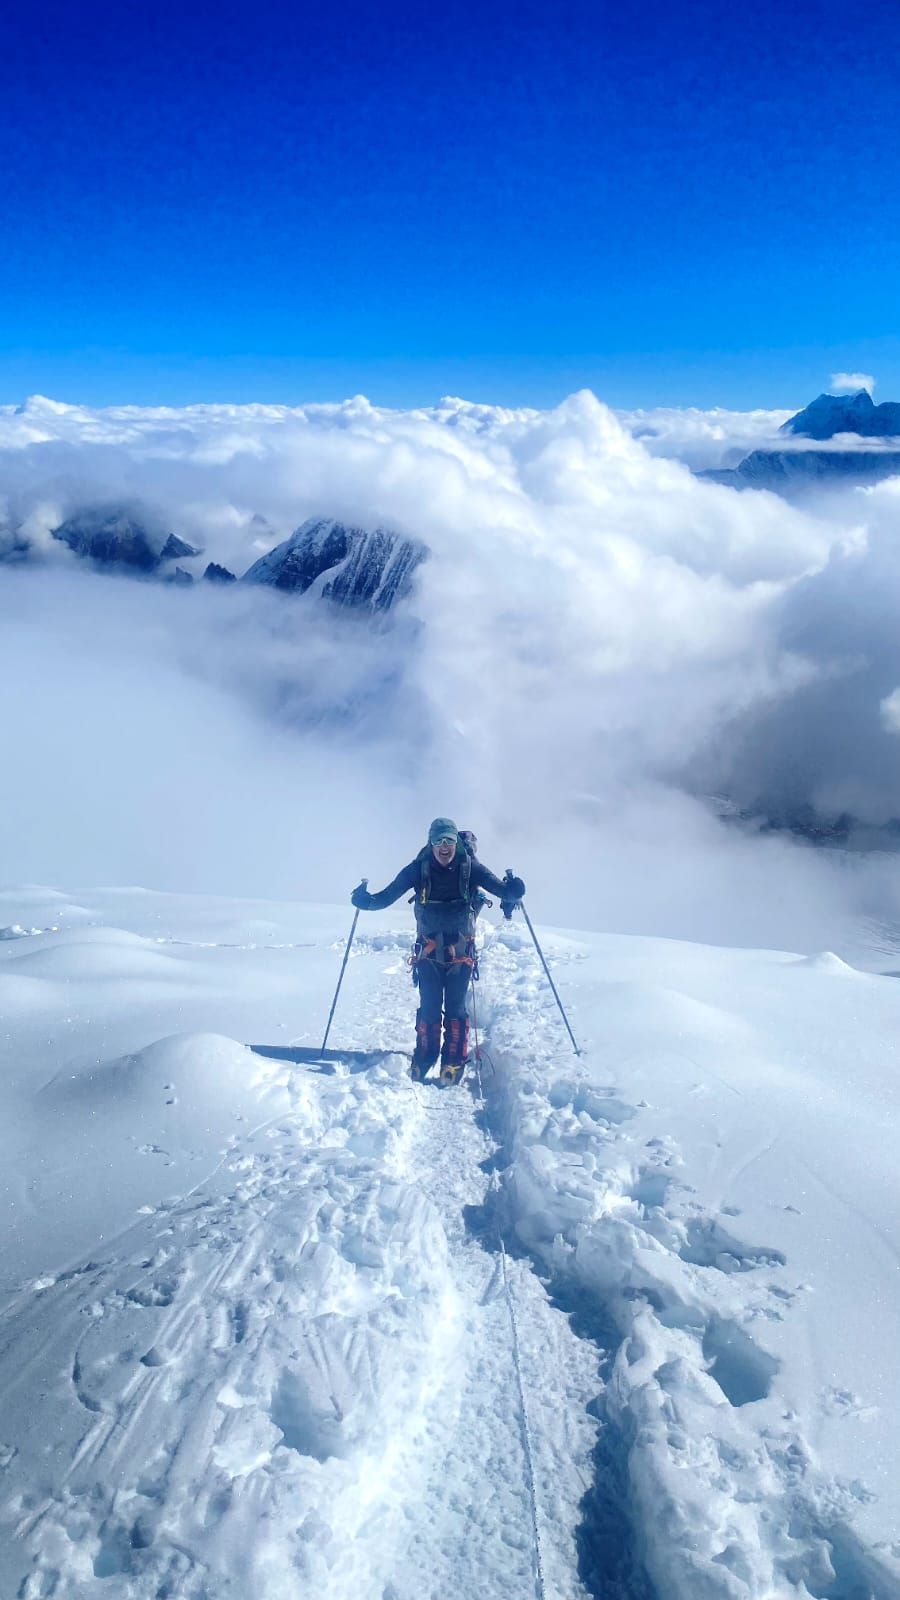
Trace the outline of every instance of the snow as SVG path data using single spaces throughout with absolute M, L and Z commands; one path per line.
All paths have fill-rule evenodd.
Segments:
M 574 1056 L 522 922 L 487 924 L 476 1006 L 485 1059 L 460 1091 L 412 1085 L 407 1072 L 413 1008 L 404 907 L 361 920 L 329 1044 L 384 1055 L 319 1067 L 292 1062 L 290 1046 L 320 1044 L 352 913 L 342 907 L 175 896 L 134 889 L 28 889 L 0 892 L 2 1246 L 0 1250 L 0 1596 L 65 1600 L 290 1600 L 311 1594 L 374 1600 L 613 1596 L 617 1600 L 892 1600 L 900 1594 L 900 1393 L 895 1352 L 900 1310 L 899 1092 L 895 1066 L 900 986 L 835 954 L 740 950 L 609 934 L 538 929 L 583 1054 Z

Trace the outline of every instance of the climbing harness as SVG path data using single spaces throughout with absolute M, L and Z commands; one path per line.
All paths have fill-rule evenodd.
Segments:
M 442 971 L 446 971 L 455 966 L 467 966 L 471 969 L 473 979 L 478 980 L 478 956 L 473 935 L 466 936 L 463 941 L 458 934 L 453 942 L 447 943 L 443 934 L 439 932 L 432 936 L 418 936 L 407 959 L 414 986 L 418 986 L 418 967 L 424 961 L 430 961 Z

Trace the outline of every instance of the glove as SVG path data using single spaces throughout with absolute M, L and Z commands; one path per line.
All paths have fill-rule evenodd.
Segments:
M 503 878 L 504 894 L 500 901 L 500 906 L 504 916 L 508 921 L 511 917 L 513 912 L 525 894 L 525 886 L 523 880 L 517 877 L 508 870 Z
M 362 880 L 359 886 L 353 890 L 350 898 L 353 906 L 358 910 L 369 909 L 372 897 L 366 887 L 367 880 Z

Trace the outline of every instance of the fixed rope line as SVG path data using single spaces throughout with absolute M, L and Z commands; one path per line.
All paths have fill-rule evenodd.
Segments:
M 501 1262 L 501 1274 L 511 1331 L 511 1344 L 522 1425 L 522 1433 L 532 1526 L 533 1560 L 537 1600 L 546 1600 L 546 1586 L 543 1568 L 533 1447 L 521 1360 L 521 1349 L 517 1318 L 510 1279 L 507 1255 L 500 1220 L 500 1213 L 498 1205 L 495 1209 L 496 1230 Z M 480 1101 L 485 1104 L 481 1067 L 482 1053 L 478 1038 L 474 984 L 472 998 L 473 1023 L 475 1038 L 475 1067 Z M 499 1172 L 492 1172 L 491 1187 L 499 1197 L 501 1190 Z
M 546 1600 L 547 1591 L 544 1574 L 538 1513 L 536 1479 L 532 1438 L 522 1370 L 520 1338 L 508 1267 L 508 1259 L 498 1216 L 497 1221 L 497 1234 L 501 1259 L 502 1279 L 510 1322 L 512 1351 L 522 1422 L 523 1445 L 532 1524 L 534 1569 L 537 1600 Z M 499 1195 L 500 1189 L 499 1175 L 495 1172 L 493 1176 L 494 1187 Z
M 523 1451 L 525 1461 L 527 1486 L 532 1528 L 532 1545 L 533 1567 L 537 1600 L 547 1600 L 547 1591 L 544 1573 L 538 1507 L 533 1443 L 524 1383 L 518 1322 L 512 1291 L 507 1254 L 500 1224 L 499 1207 L 496 1207 L 496 1231 L 501 1264 L 501 1275 L 511 1332 L 511 1348 L 521 1419 Z M 478 1035 L 477 1012 L 474 984 L 472 990 L 472 1014 L 475 1045 L 474 1065 L 480 1102 L 484 1105 L 485 1099 L 482 1075 L 482 1058 L 488 1054 L 482 1051 Z M 501 1188 L 499 1174 L 495 1169 L 491 1178 L 491 1189 L 499 1195 Z M 446 1115 L 444 1107 L 426 1107 L 418 1094 L 419 1084 L 413 1084 L 416 1095 L 425 1110 L 434 1110 Z

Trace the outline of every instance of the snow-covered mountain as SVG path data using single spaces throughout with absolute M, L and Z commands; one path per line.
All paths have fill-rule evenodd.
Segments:
M 791 499 L 832 487 L 872 484 L 900 473 L 900 451 L 887 449 L 844 448 L 834 449 L 779 449 L 759 448 L 749 453 L 736 467 L 707 469 L 697 474 L 708 481 L 740 489 L 768 489 Z M 886 439 L 900 437 L 900 403 L 886 402 L 876 406 L 867 390 L 862 389 L 852 396 L 819 395 L 815 401 L 780 425 L 780 433 L 824 442 L 836 437 L 855 434 L 861 438 Z
M 839 434 L 854 434 L 864 437 L 900 437 L 900 403 L 886 402 L 876 405 L 867 389 L 861 389 L 853 395 L 844 396 L 822 393 L 806 407 L 781 425 L 779 432 L 821 440 L 829 439 Z
M 78 511 L 51 530 L 53 538 L 65 544 L 77 555 L 101 566 L 114 566 L 146 574 L 158 572 L 168 561 L 188 559 L 199 555 L 198 550 L 176 534 L 153 526 L 152 521 L 127 508 L 90 506 Z
M 337 519 L 309 518 L 285 541 L 254 562 L 243 576 L 245 582 L 270 586 L 289 593 L 308 593 L 346 608 L 385 612 L 410 594 L 414 570 L 429 556 L 427 546 L 381 526 L 367 528 L 347 524 Z M 52 537 L 99 570 L 111 570 L 146 577 L 163 577 L 171 582 L 190 585 L 197 576 L 221 585 L 233 581 L 236 575 L 219 563 L 209 561 L 203 570 L 171 565 L 192 560 L 202 552 L 163 526 L 152 514 L 118 506 L 85 506 L 49 530 Z M 5 559 L 19 563 L 33 554 L 28 538 L 10 531 L 5 542 Z M 254 517 L 253 524 L 267 527 L 264 518 Z
M 709 469 L 700 474 L 705 480 L 740 489 L 767 489 L 788 497 L 816 489 L 845 485 L 875 483 L 900 473 L 900 451 L 892 450 L 755 450 L 734 469 Z
M 584 1054 L 573 1056 L 527 933 L 519 920 L 485 927 L 478 1001 L 484 1063 L 459 1091 L 412 1085 L 407 1072 L 415 998 L 405 965 L 412 919 L 405 907 L 363 919 L 330 1038 L 339 1055 L 325 1072 L 292 1059 L 292 1043 L 319 1044 L 345 942 L 349 909 L 106 890 L 74 894 L 33 888 L 0 892 L 0 1006 L 4 1027 L 0 1257 L 0 1595 L 72 1600 L 423 1600 L 526 1600 L 541 1593 L 556 1600 L 895 1600 L 900 1591 L 900 1386 L 896 1359 L 899 1112 L 893 1063 L 900 1024 L 900 985 L 826 953 L 808 956 L 547 929 L 540 934 Z M 339 1056 L 353 1047 L 383 1052 L 368 1064 Z
M 288 539 L 254 563 L 244 576 L 244 582 L 270 585 L 286 592 L 313 593 L 347 607 L 385 611 L 409 594 L 414 571 L 428 555 L 426 546 L 380 526 L 369 530 L 332 519 L 308 519 Z

